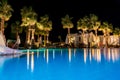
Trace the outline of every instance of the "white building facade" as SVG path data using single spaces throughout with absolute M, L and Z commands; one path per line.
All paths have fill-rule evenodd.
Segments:
M 107 38 L 101 35 L 99 35 L 96 37 L 93 33 L 87 34 L 83 34 L 85 35 L 76 33 L 74 34 L 70 34 L 68 39 L 68 35 L 67 34 L 65 42 L 67 44 L 71 43 L 75 45 L 73 46 L 79 46 L 81 43 L 87 46 L 90 42 L 91 47 L 92 46 L 105 46 L 107 41 L 108 45 L 117 46 L 115 45 L 119 46 L 120 44 L 120 37 L 117 35 L 113 35 L 107 36 Z M 71 42 L 68 42 L 69 41 Z

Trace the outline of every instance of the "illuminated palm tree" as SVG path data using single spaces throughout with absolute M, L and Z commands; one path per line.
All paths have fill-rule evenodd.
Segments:
M 97 31 L 100 26 L 101 22 L 100 24 L 100 21 L 98 21 L 98 16 L 94 15 L 95 14 L 90 14 L 90 20 L 92 28 L 95 32 L 96 38 L 97 36 Z
M 68 30 L 68 41 L 70 45 L 70 29 L 74 27 L 72 21 L 70 21 L 74 18 L 73 17 L 69 17 L 68 13 L 67 15 L 64 16 L 66 17 L 61 18 L 62 21 L 61 22 L 63 26 L 64 30 L 65 29 L 67 28 Z
M 77 22 L 77 30 L 82 30 L 83 32 L 83 36 L 85 32 L 86 31 L 88 30 L 87 24 L 86 26 L 86 22 L 87 16 L 86 16 L 82 19 L 80 18 Z
M 36 19 L 37 15 L 36 12 L 31 8 L 33 7 L 23 7 L 25 8 L 21 9 L 22 22 L 21 26 L 27 27 L 27 31 L 26 35 L 27 33 L 26 38 L 26 42 L 27 44 L 31 44 L 30 38 L 30 34 L 31 36 L 32 34 L 32 40 L 34 40 L 34 39 L 35 25 L 37 21 L 37 17 Z M 31 35 L 30 32 L 31 30 L 32 32 L 32 33 Z
M 40 22 L 43 26 L 43 30 L 46 31 L 42 33 L 46 33 L 44 35 L 44 46 L 46 46 L 46 42 L 47 42 L 48 44 L 49 31 L 53 30 L 52 29 L 52 22 L 53 21 L 49 20 L 49 16 L 47 15 L 43 15 L 45 16 L 40 17 Z M 46 37 L 47 37 L 47 41 L 46 41 Z
M 84 43 L 84 38 L 85 32 L 89 29 L 88 24 L 88 16 L 84 16 L 86 17 L 80 18 L 77 22 L 77 30 L 82 30 L 82 38 L 81 36 L 82 40 L 82 43 Z
M 16 23 L 12 23 L 11 28 L 11 32 L 16 34 L 16 40 L 19 35 L 19 33 L 22 33 L 22 27 L 20 26 L 20 22 L 18 21 L 14 22 Z
M 113 31 L 113 35 L 117 35 L 120 36 L 120 28 L 118 27 L 116 27 Z
M 113 35 L 119 38 L 120 38 L 120 28 L 118 27 L 116 27 L 113 31 Z M 119 44 L 118 43 L 118 45 L 119 45 Z
M 37 34 L 37 39 L 38 45 L 43 44 L 41 43 L 42 41 L 42 35 L 41 37 L 42 32 L 41 34 L 42 30 L 41 32 L 38 28 L 36 28 L 35 33 L 36 36 Z
M 45 30 L 41 30 L 41 36 L 45 37 L 44 38 L 44 42 L 43 40 L 44 44 L 43 46 L 45 47 L 46 45 L 47 40 L 46 39 L 47 34 L 48 35 L 46 31 Z
M 53 30 L 52 29 L 52 21 L 48 21 L 47 26 L 46 24 L 46 28 L 45 26 L 44 29 L 47 33 L 47 43 L 49 43 L 49 38 L 48 40 L 49 36 L 49 31 Z
M 113 30 L 113 28 L 112 24 L 110 24 L 107 22 L 102 22 L 104 23 L 100 26 L 99 30 L 103 32 L 104 34 L 104 36 L 106 36 L 110 34 Z
M 101 23 L 102 22 L 98 21 L 98 16 L 97 16 L 94 14 L 90 14 L 89 17 L 89 24 L 90 30 L 94 30 L 95 32 L 95 39 L 96 37 L 95 43 L 99 44 L 97 43 L 99 43 L 99 39 L 97 35 L 98 31 L 99 26 L 100 28 Z M 91 46 L 91 42 L 94 41 L 92 39 L 94 38 L 90 38 L 90 44 Z M 91 36 L 92 36 L 92 35 L 91 34 Z M 97 47 L 98 47 L 98 46 L 97 45 Z
M 1 1 L 0 2 L 0 15 L 1 23 L 1 27 L 0 28 L 2 33 L 4 34 L 4 27 L 5 21 L 8 21 L 12 15 L 12 11 L 13 11 L 12 7 L 7 3 L 7 0 L 3 0 Z
M 104 23 L 100 26 L 99 30 L 103 32 L 105 38 L 106 46 L 108 45 L 108 37 L 109 37 L 111 32 L 113 31 L 113 27 L 112 24 L 107 23 L 109 22 L 102 22 Z
M 43 44 L 39 42 L 42 42 L 42 38 L 43 30 L 43 25 L 39 22 L 37 22 L 36 25 L 35 33 L 37 36 L 37 42 L 38 40 L 39 44 Z

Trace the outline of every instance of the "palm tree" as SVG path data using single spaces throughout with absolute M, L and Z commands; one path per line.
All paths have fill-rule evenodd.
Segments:
M 82 34 L 83 32 L 83 36 L 86 30 L 87 32 L 88 28 L 86 24 L 86 22 L 87 16 L 86 16 L 82 19 L 80 18 L 77 22 L 77 30 L 82 30 L 83 31 Z
M 2 0 L 0 3 L 0 17 L 1 21 L 1 25 L 0 29 L 1 27 L 1 31 L 4 35 L 4 27 L 5 21 L 8 21 L 12 15 L 12 11 L 13 11 L 12 7 L 7 3 L 7 0 Z
M 107 23 L 109 22 L 102 22 L 104 23 L 100 26 L 99 30 L 103 32 L 105 38 L 106 46 L 108 46 L 108 37 L 109 37 L 111 32 L 113 31 L 113 27 L 112 24 Z
M 16 23 L 12 23 L 11 28 L 11 32 L 16 34 L 16 40 L 19 35 L 19 33 L 22 33 L 22 27 L 20 26 L 20 22 L 18 21 L 14 22 Z
M 89 23 L 90 29 L 95 31 L 95 35 L 96 41 L 94 42 L 98 44 L 99 43 L 99 39 L 97 35 L 98 31 L 99 26 L 100 28 L 101 23 L 102 22 L 98 21 L 98 16 L 97 16 L 94 14 L 90 14 L 89 17 Z M 90 39 L 92 39 L 94 38 L 89 38 L 91 41 L 89 42 L 93 41 Z M 90 36 L 92 37 L 92 35 Z M 91 44 L 92 43 L 90 43 L 90 44 Z M 97 45 L 97 47 L 98 47 L 98 46 Z
M 47 33 L 47 43 L 49 43 L 49 38 L 48 40 L 49 36 L 49 31 L 53 30 L 52 29 L 52 21 L 48 21 L 47 26 L 46 24 L 46 29 L 44 26 L 44 29 Z
M 120 36 L 120 28 L 119 27 L 115 27 L 115 29 L 113 31 L 113 35 L 117 35 Z
M 113 35 L 119 38 L 120 38 L 120 28 L 118 27 L 116 27 L 113 31 Z M 119 45 L 119 44 L 118 43 L 118 45 Z
M 42 32 L 41 34 L 42 30 L 41 32 L 38 28 L 36 28 L 35 33 L 36 36 L 37 34 L 37 39 L 38 45 L 42 44 L 41 41 L 42 43 L 42 35 L 41 37 Z M 38 47 L 39 47 L 40 46 L 38 46 Z
M 40 17 L 40 22 L 43 26 L 43 30 L 46 31 L 42 33 L 46 33 L 44 35 L 44 46 L 46 46 L 46 42 L 47 42 L 48 44 L 49 31 L 53 30 L 52 29 L 52 22 L 53 21 L 49 20 L 49 16 L 47 15 L 43 15 L 45 16 Z M 46 41 L 46 37 L 47 37 L 47 41 Z
M 72 21 L 70 21 L 74 18 L 73 17 L 69 17 L 68 13 L 67 15 L 64 16 L 66 17 L 61 18 L 62 21 L 61 22 L 63 26 L 64 30 L 65 29 L 67 28 L 68 30 L 68 41 L 70 45 L 70 29 L 74 27 Z
M 46 36 L 48 35 L 46 31 L 45 30 L 41 30 L 41 36 L 45 37 L 44 38 L 44 42 L 43 40 L 44 44 L 43 46 L 45 47 L 46 45 L 47 40 L 46 42 Z
M 82 38 L 81 36 L 82 40 L 82 43 L 84 43 L 84 38 L 85 32 L 89 29 L 88 24 L 88 16 L 84 16 L 86 17 L 80 18 L 77 22 L 77 30 L 82 30 Z
M 92 28 L 95 32 L 96 38 L 97 36 L 97 31 L 100 26 L 101 22 L 100 24 L 100 21 L 98 21 L 98 16 L 94 15 L 95 14 L 90 14 L 90 20 Z
M 37 17 L 36 19 L 37 15 L 36 12 L 31 8 L 33 7 L 23 7 L 23 9 L 21 9 L 22 22 L 21 26 L 23 26 L 27 27 L 26 43 L 28 44 L 31 44 L 30 37 L 30 31 L 32 31 L 32 40 L 34 40 L 34 39 L 35 25 L 37 21 Z
M 43 24 L 42 26 L 41 22 L 37 22 L 36 24 L 36 28 L 35 31 L 36 29 L 35 33 L 38 37 L 37 36 L 37 40 L 39 43 L 37 44 L 42 44 L 40 42 L 42 42 L 42 38 L 43 30 Z
M 109 34 L 113 31 L 113 27 L 111 23 L 110 25 L 108 22 L 102 22 L 104 23 L 100 26 L 99 30 L 103 31 L 104 35 L 104 36 L 111 35 Z

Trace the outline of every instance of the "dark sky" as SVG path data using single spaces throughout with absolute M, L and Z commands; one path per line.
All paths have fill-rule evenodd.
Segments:
M 65 35 L 66 37 L 67 30 L 62 29 L 61 21 L 61 17 L 63 17 L 67 14 L 69 14 L 69 16 L 73 17 L 73 21 L 75 28 L 71 29 L 72 34 L 73 33 L 77 32 L 76 27 L 76 21 L 80 18 L 91 13 L 96 14 L 99 18 L 100 20 L 104 21 L 108 21 L 108 22 L 113 24 L 114 28 L 116 26 L 120 26 L 120 1 L 118 0 L 94 0 L 96 1 L 92 0 L 8 0 L 9 4 L 13 7 L 14 11 L 13 15 L 10 20 L 9 23 L 11 23 L 15 21 L 16 20 L 20 20 L 21 18 L 20 13 L 20 9 L 24 7 L 22 6 L 32 6 L 34 10 L 38 13 L 38 20 L 39 18 L 39 17 L 45 15 L 43 14 L 48 14 L 53 22 L 53 29 L 50 33 L 50 40 L 54 41 L 57 40 L 58 40 L 57 37 L 58 35 L 62 35 L 64 41 Z

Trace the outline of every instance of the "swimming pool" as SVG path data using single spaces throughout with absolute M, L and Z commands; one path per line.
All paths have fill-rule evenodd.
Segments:
M 20 57 L 14 57 L 10 58 L 6 57 L 0 57 L 0 80 L 120 80 L 120 49 L 116 48 L 96 49 L 86 49 L 88 48 L 80 49 L 72 49 L 68 48 L 70 49 L 47 49 L 31 50 L 27 51 L 29 50 L 23 51 L 27 53 L 27 54 Z

